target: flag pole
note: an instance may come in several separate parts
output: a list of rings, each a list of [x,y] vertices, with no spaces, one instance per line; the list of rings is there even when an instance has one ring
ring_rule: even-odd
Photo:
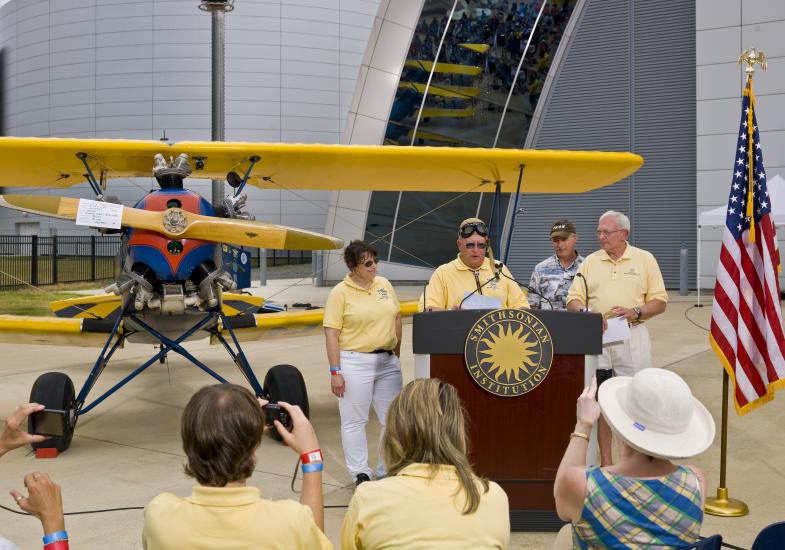
[[[705,512],[711,515],[727,517],[737,517],[747,515],[749,511],[747,504],[740,500],[729,498],[726,483],[727,447],[728,411],[728,400],[729,378],[728,374],[723,368],[722,410],[720,480],[716,498],[706,498],[705,507]]]
[[[726,484],[728,424],[728,409],[729,375],[723,368],[722,410],[721,431],[720,481],[715,498],[706,498],[705,509],[706,514],[724,517],[737,517],[747,515],[749,511],[748,505],[741,500],[730,498]],[[748,87],[751,95],[751,82],[756,63],[760,64],[762,69],[766,70],[765,55],[761,52],[756,52],[754,48],[742,52],[738,60],[738,64],[745,63],[745,91]],[[752,123],[748,121],[747,128],[749,135],[750,152],[751,150],[753,128]],[[752,97],[750,97],[750,107],[748,115],[750,121],[752,120],[753,108]],[[750,240],[754,242],[754,223],[750,225]],[[752,200],[748,200],[748,216],[751,217]],[[750,175],[748,189],[752,193],[752,175]],[[748,163],[750,171],[753,164]]]

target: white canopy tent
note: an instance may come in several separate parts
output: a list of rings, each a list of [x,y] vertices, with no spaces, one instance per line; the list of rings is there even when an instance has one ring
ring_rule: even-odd
[[[700,303],[701,279],[701,228],[706,227],[724,227],[726,220],[727,210],[727,206],[721,206],[714,209],[704,212],[699,215],[698,225],[697,246],[697,299],[699,305]],[[780,228],[785,227],[785,179],[778,174],[767,181],[767,188],[770,200],[772,216],[776,228]],[[783,232],[778,235],[782,236]]]

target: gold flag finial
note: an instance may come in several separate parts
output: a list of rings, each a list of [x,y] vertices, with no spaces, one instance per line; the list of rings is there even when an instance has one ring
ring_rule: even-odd
[[[762,70],[766,72],[767,66],[765,54],[761,51],[756,52],[755,48],[753,47],[748,50],[743,51],[739,57],[737,62],[737,66],[746,63],[745,71],[749,77],[754,73],[754,66],[756,63],[760,65]]]

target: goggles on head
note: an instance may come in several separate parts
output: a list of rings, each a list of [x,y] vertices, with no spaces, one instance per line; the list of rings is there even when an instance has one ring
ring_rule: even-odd
[[[460,227],[459,231],[459,235],[463,238],[469,238],[472,234],[476,233],[483,237],[487,237],[488,233],[487,227],[484,222],[469,222]]]

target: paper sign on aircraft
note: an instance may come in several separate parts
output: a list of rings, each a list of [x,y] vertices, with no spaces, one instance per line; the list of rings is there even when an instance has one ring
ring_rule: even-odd
[[[78,225],[116,229],[120,229],[121,227],[123,205],[85,199],[80,199],[75,222]]]

